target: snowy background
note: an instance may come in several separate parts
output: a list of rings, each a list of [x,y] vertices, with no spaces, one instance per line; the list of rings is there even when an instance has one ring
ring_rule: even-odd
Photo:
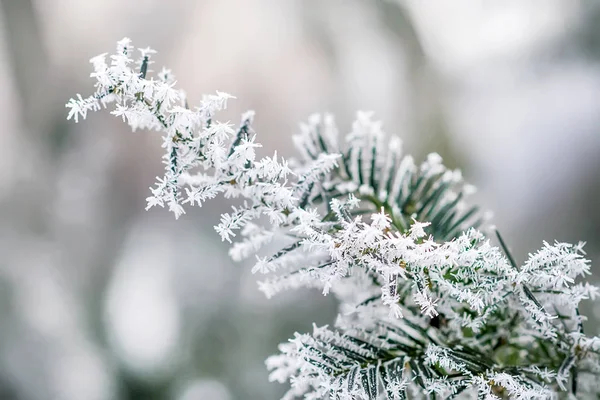
[[[176,399],[181,400],[277,399],[283,388],[268,382],[263,360],[296,330],[309,331],[311,322],[330,323],[335,311],[331,299],[303,291],[268,301],[259,292],[247,265],[233,265],[213,228],[226,202],[214,202],[176,221],[166,210],[143,211],[149,187],[161,170],[159,136],[145,132],[129,133],[123,123],[107,114],[93,114],[84,125],[66,121],[64,104],[74,93],[91,93],[89,57],[111,50],[122,36],[131,37],[137,47],[151,46],[159,51],[154,68],[171,67],[193,105],[203,94],[221,90],[238,96],[222,118],[237,122],[240,111],[257,110],[256,129],[268,155],[275,149],[291,156],[291,135],[311,112],[332,111],[343,130],[347,130],[357,109],[374,110],[389,134],[400,135],[417,159],[432,151],[439,152],[450,166],[463,168],[465,176],[479,188],[478,202],[495,212],[494,221],[521,261],[544,240],[587,241],[588,257],[600,263],[600,2],[563,0],[446,1],[318,0],[123,1],[111,0],[0,0],[0,371],[0,398],[32,400]],[[587,332],[597,329],[591,320]]]

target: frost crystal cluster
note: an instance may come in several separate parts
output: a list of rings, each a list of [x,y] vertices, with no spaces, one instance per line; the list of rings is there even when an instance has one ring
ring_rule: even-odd
[[[259,287],[269,298],[284,290],[306,287],[332,294],[339,302],[339,316],[331,326],[314,326],[311,333],[299,333],[279,347],[280,353],[266,360],[271,380],[290,384],[284,399],[551,399],[598,398],[600,387],[598,383],[600,339],[584,335],[580,301],[595,298],[599,289],[579,280],[591,271],[581,244],[546,243],[522,265],[516,264],[499,235],[497,248],[477,227],[483,222],[477,208],[465,205],[465,199],[474,189],[464,182],[460,172],[447,169],[435,153],[419,164],[403,153],[400,139],[386,136],[371,113],[359,113],[348,134],[340,136],[331,115],[313,115],[293,138],[300,158],[288,161],[277,156],[258,158],[252,111],[243,115],[239,127],[215,119],[232,96],[222,93],[206,96],[198,107],[190,108],[168,69],[149,78],[148,68],[153,49],[140,49],[137,61],[129,39],[122,39],[111,57],[104,54],[92,59],[96,92],[88,98],[77,97],[66,104],[74,120],[107,106],[133,128],[156,130],[163,135],[165,173],[152,188],[147,207],[166,206],[179,218],[188,206],[200,205],[217,196],[234,199],[232,211],[223,215],[216,229],[222,239],[232,243],[230,253],[234,260],[255,257],[253,272],[261,276]],[[262,248],[267,244],[281,248],[271,255]]]

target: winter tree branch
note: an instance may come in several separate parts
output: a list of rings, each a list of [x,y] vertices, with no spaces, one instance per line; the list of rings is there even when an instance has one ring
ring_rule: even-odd
[[[493,246],[484,233],[476,230],[484,220],[476,207],[468,207],[464,201],[473,190],[457,171],[448,170],[436,153],[417,166],[411,156],[403,154],[400,139],[387,137],[370,113],[359,112],[350,132],[341,139],[331,115],[312,115],[293,139],[301,157],[289,161],[277,156],[258,158],[255,151],[260,147],[252,127],[253,112],[243,114],[239,127],[215,119],[232,96],[219,92],[205,97],[198,107],[189,108],[170,71],[164,70],[150,78],[148,67],[153,50],[141,48],[136,62],[129,39],[123,39],[107,61],[106,53],[92,59],[96,92],[89,97],[69,100],[69,118],[85,118],[88,112],[111,106],[112,112],[133,128],[156,130],[163,135],[165,173],[158,179],[147,200],[148,207],[166,207],[179,218],[188,206],[200,206],[217,195],[239,200],[215,228],[223,240],[233,243],[230,252],[234,261],[256,256],[253,272],[264,276],[258,286],[269,298],[282,291],[301,287],[316,288],[339,299],[339,315],[333,326],[313,327],[312,333],[298,334],[279,347],[280,353],[266,360],[271,380],[291,384],[284,399],[436,399],[440,398],[523,399],[597,398],[600,339],[584,335],[579,303],[597,297],[598,289],[580,279],[590,273],[590,262],[584,257],[583,244],[546,243],[522,265],[517,265],[499,234],[500,247]],[[280,242],[280,250],[272,255],[264,252],[263,245]]]

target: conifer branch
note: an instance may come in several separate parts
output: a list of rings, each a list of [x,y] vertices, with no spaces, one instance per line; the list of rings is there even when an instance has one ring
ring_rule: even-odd
[[[598,289],[581,279],[590,273],[590,262],[584,257],[583,244],[547,243],[521,265],[517,264],[499,233],[495,232],[501,247],[495,247],[478,227],[485,220],[475,206],[467,206],[466,200],[474,188],[465,183],[460,172],[445,168],[439,155],[431,154],[419,165],[403,153],[399,138],[387,138],[372,114],[361,112],[342,142],[332,116],[313,115],[293,139],[301,157],[290,162],[277,156],[258,158],[252,111],[243,115],[238,129],[215,118],[232,96],[221,93],[205,97],[199,106],[191,110],[168,69],[151,77],[151,49],[141,49],[137,65],[132,58],[133,47],[128,39],[122,39],[107,64],[106,54],[92,58],[96,92],[87,98],[70,99],[68,119],[86,118],[87,112],[113,105],[111,113],[122,118],[130,127],[162,132],[165,170],[148,196],[148,207],[167,207],[179,218],[187,206],[201,205],[218,196],[241,199],[241,204],[223,215],[215,228],[223,240],[233,243],[229,254],[237,261],[256,255],[253,272],[266,275],[258,286],[269,298],[284,290],[303,287],[316,288],[339,299],[340,312],[333,327],[314,327],[311,334],[297,334],[288,342],[280,345],[280,353],[266,360],[271,380],[292,383],[284,399],[436,399],[441,398],[538,399],[596,398],[600,393],[598,383],[600,338],[584,334],[580,301],[597,298]],[[270,242],[280,243],[280,250],[270,254],[262,248]]]

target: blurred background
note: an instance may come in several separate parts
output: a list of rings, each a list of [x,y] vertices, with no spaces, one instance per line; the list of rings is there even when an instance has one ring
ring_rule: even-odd
[[[123,123],[106,113],[92,114],[83,125],[66,121],[65,101],[77,93],[91,93],[89,57],[114,50],[116,41],[128,35],[137,47],[150,46],[160,51],[152,68],[171,67],[193,105],[206,93],[222,90],[238,96],[221,118],[237,122],[240,111],[257,110],[256,127],[265,154],[293,155],[290,137],[311,112],[333,111],[343,134],[347,132],[357,109],[374,110],[389,134],[400,135],[418,160],[431,151],[439,152],[450,166],[462,168],[466,177],[479,188],[476,200],[495,213],[494,221],[521,262],[545,240],[587,241],[588,256],[600,266],[600,2],[571,0],[435,1],[329,0],[232,1],[0,0],[0,399],[46,400],[163,399],[191,400],[278,399],[285,387],[268,383],[263,360],[296,331],[309,331],[311,322],[332,323],[335,309],[332,299],[304,291],[265,301],[246,265],[233,264],[212,228],[228,205],[218,201],[188,213],[177,222],[163,209],[144,210],[148,189],[162,169],[158,134],[128,131]],[[597,332],[598,307],[588,306],[588,333]]]

